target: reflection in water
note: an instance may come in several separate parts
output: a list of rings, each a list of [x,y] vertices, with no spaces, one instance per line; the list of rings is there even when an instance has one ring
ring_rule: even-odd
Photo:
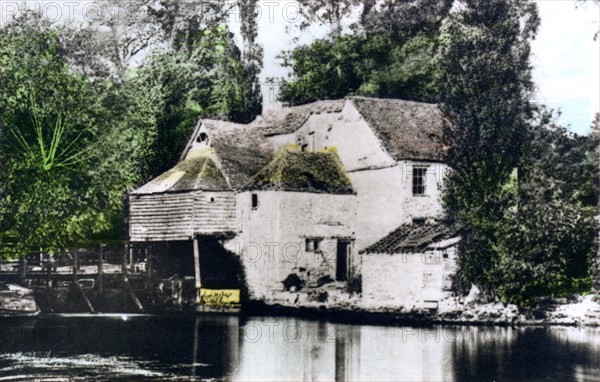
[[[48,317],[25,321],[0,321],[0,380],[55,380],[62,377],[71,380],[199,380],[270,381],[275,380],[298,381],[356,381],[383,380],[406,381],[523,380],[600,381],[600,329],[556,328],[495,328],[434,326],[425,328],[346,325],[290,318],[279,318],[222,316],[207,315],[196,317],[129,316],[88,316]]]

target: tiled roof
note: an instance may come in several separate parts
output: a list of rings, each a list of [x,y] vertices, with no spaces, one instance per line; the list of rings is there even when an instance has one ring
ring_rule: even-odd
[[[420,251],[433,244],[451,238],[456,237],[456,229],[443,224],[426,224],[420,225],[404,224],[394,231],[376,243],[365,249],[360,253],[368,254],[381,253],[385,254],[410,253]]]
[[[334,151],[304,152],[292,147],[284,147],[276,154],[275,158],[254,177],[252,183],[246,188],[252,190],[263,190],[309,192],[322,193],[349,194],[353,193],[352,185],[340,159]]]
[[[351,101],[365,120],[371,127],[376,135],[390,155],[397,160],[409,159],[422,160],[443,160],[447,149],[441,142],[445,123],[438,105],[394,99],[382,99],[359,97],[350,97]]]
[[[319,101],[305,105],[268,110],[252,124],[259,128],[262,134],[267,136],[289,134],[293,133],[301,127],[312,114],[328,113],[337,112],[341,112],[345,103],[345,99],[340,100],[326,101]]]

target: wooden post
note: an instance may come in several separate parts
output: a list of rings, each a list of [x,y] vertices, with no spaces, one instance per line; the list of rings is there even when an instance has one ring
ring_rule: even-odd
[[[25,257],[21,257],[20,259],[19,266],[19,271],[21,283],[24,286],[26,286],[27,265],[27,261]]]
[[[46,288],[50,288],[52,281],[52,272],[53,264],[50,258],[50,256],[54,256],[49,254],[48,255],[48,260],[45,264],[46,268]]]
[[[196,288],[197,290],[196,299],[197,303],[200,303],[201,281],[200,260],[200,256],[198,238],[197,236],[194,236],[193,245],[194,253],[195,275]]]
[[[193,348],[192,365],[193,363],[192,372],[192,377],[196,378],[197,374],[197,367],[196,369],[198,355],[199,345],[198,336],[199,338],[200,317],[196,317],[194,328],[194,337]]]
[[[127,274],[127,258],[129,250],[130,244],[127,240],[124,245],[124,250],[122,260],[122,274],[125,275]]]
[[[99,293],[102,294],[103,292],[103,261],[104,251],[105,245],[101,245],[101,246],[98,258],[98,281],[97,279]]]
[[[148,288],[150,287],[152,278],[152,245],[149,245],[147,249],[146,260],[147,281],[146,286]]]
[[[129,271],[132,273],[134,273],[135,269],[135,263],[133,247],[131,246],[130,245],[129,252]]]
[[[78,268],[78,254],[76,250],[74,250],[73,255],[73,267],[72,271],[74,278],[75,282],[77,282]]]

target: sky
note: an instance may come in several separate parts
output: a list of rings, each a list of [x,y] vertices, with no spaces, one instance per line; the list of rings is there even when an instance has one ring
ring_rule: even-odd
[[[541,19],[541,25],[536,39],[532,45],[533,56],[532,61],[534,66],[533,77],[538,89],[537,93],[539,102],[563,113],[558,121],[570,126],[571,131],[583,134],[587,133],[595,114],[600,112],[600,38],[594,41],[593,36],[600,28],[600,8],[592,4],[575,6],[579,4],[572,0],[537,0]]]
[[[593,36],[600,28],[600,7],[592,4],[582,5],[575,0],[536,0],[540,10],[541,24],[537,37],[532,46],[533,75],[537,90],[535,100],[561,112],[559,120],[563,125],[568,125],[572,131],[584,134],[588,132],[595,113],[600,112],[600,38],[595,42]],[[301,32],[296,27],[300,20],[297,14],[297,6],[295,0],[260,0],[259,39],[265,50],[265,63],[261,78],[264,84],[268,77],[280,78],[287,76],[287,70],[281,67],[277,57],[283,50],[287,50],[299,43],[307,43],[316,38],[324,37],[329,29],[317,26]],[[53,18],[58,14],[63,18],[72,17],[80,20],[88,12],[94,12],[94,5],[102,1],[82,0],[38,0],[0,0],[0,24],[26,2],[28,9],[37,7],[46,13],[48,17]],[[271,89],[266,83],[263,88],[265,107],[271,107],[275,100],[276,89]],[[239,16],[233,13],[231,27],[239,39]]]

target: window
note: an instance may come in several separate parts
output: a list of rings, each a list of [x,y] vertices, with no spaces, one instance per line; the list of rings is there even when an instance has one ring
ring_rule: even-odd
[[[427,167],[413,167],[413,195],[425,195],[425,185]]]
[[[197,142],[200,143],[207,143],[208,139],[208,135],[204,132],[201,132],[203,133],[200,133],[197,139]]]
[[[317,252],[320,248],[321,239],[306,239],[305,244],[305,251],[308,252]]]
[[[258,208],[258,195],[256,194],[252,194],[251,199],[252,199],[251,201],[252,209],[255,210]]]
[[[412,224],[415,225],[424,225],[426,223],[426,219],[424,218],[413,218],[412,220]]]

